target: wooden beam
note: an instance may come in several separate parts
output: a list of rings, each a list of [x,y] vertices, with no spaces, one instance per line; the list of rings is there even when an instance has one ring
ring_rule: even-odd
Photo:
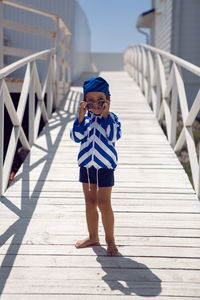
[[[48,17],[50,17],[55,20],[56,19],[58,18],[59,19],[60,27],[63,27],[66,33],[66,35],[71,35],[71,33],[70,31],[63,21],[58,15],[50,13],[46,11],[41,10],[25,5],[17,3],[11,2],[13,1],[5,0],[1,0],[3,3],[11,6],[16,7],[20,9],[27,10],[27,11],[42,15]]]
[[[55,53],[55,49],[47,49],[49,50],[44,50],[40,52],[38,52],[29,56],[19,60],[19,61],[13,63],[8,66],[7,66],[1,70],[0,71],[0,79],[4,78],[10,74],[11,73],[23,66],[32,61],[38,59],[42,59],[46,58],[49,54],[50,52],[53,55]]]
[[[31,26],[26,24],[23,24],[9,20],[5,19],[4,18],[2,23],[4,28],[8,28],[9,29],[23,32],[28,33],[33,35],[37,35],[44,36],[48,38],[54,38],[55,36],[55,32],[53,31],[47,30],[40,27]]]

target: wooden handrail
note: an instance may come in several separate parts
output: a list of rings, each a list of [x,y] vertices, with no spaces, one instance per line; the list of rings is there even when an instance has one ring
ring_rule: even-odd
[[[154,53],[159,54],[164,57],[165,57],[171,61],[175,62],[176,64],[180,66],[197,75],[198,76],[200,76],[200,67],[197,66],[183,59],[172,54],[162,50],[148,45],[142,44],[137,44],[139,45],[134,45],[140,47],[141,47],[148,50],[152,51]]]
[[[53,48],[54,49],[50,49],[42,51],[32,55],[19,60],[7,66],[0,70],[0,79],[2,79],[6,77],[11,73],[25,65],[30,62],[35,61],[35,60],[44,58],[46,59],[49,54],[54,55],[55,53],[55,49]]]

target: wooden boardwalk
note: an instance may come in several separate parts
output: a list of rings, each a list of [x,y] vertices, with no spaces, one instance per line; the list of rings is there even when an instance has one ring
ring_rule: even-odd
[[[0,204],[0,289],[1,299],[17,300],[93,299],[142,299],[160,299],[167,300],[182,299],[186,300],[200,299],[200,204],[181,165],[176,157],[138,87],[125,72],[106,72],[102,74],[109,82],[112,98],[111,110],[117,114],[122,124],[122,138],[118,143],[119,163],[115,173],[116,182],[112,195],[112,200],[115,217],[115,228],[116,240],[120,253],[119,257],[107,257],[102,225],[100,221],[100,236],[101,246],[82,249],[77,249],[73,246],[77,240],[87,235],[84,201],[80,184],[78,180],[77,156],[79,145],[70,140],[69,134],[76,112],[82,89],[78,86],[73,88],[68,100],[54,115],[34,145],[23,166],[19,171],[12,185],[7,191]]]

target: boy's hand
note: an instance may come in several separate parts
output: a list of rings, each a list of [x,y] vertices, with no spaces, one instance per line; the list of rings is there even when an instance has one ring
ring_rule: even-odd
[[[87,104],[86,101],[81,101],[79,106],[79,110],[78,123],[80,124],[83,120],[86,113],[87,108]]]
[[[106,101],[103,105],[102,115],[104,119],[107,119],[109,114],[109,112],[110,102],[108,101]]]

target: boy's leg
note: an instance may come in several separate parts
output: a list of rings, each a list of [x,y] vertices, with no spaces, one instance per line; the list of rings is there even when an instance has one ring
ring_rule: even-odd
[[[98,191],[98,206],[101,212],[102,216],[102,220],[105,232],[105,236],[107,245],[107,254],[110,256],[116,255],[118,252],[118,250],[115,244],[114,233],[114,216],[111,204],[111,195],[112,187],[100,187]]]
[[[89,237],[84,239],[77,242],[75,246],[78,248],[81,248],[86,247],[92,245],[99,244],[98,229],[98,217],[99,219],[97,208],[97,185],[95,184],[90,184],[91,191],[90,189],[89,191],[89,184],[87,183],[83,183],[83,190],[85,198],[86,210],[86,215],[87,225],[89,233]]]

